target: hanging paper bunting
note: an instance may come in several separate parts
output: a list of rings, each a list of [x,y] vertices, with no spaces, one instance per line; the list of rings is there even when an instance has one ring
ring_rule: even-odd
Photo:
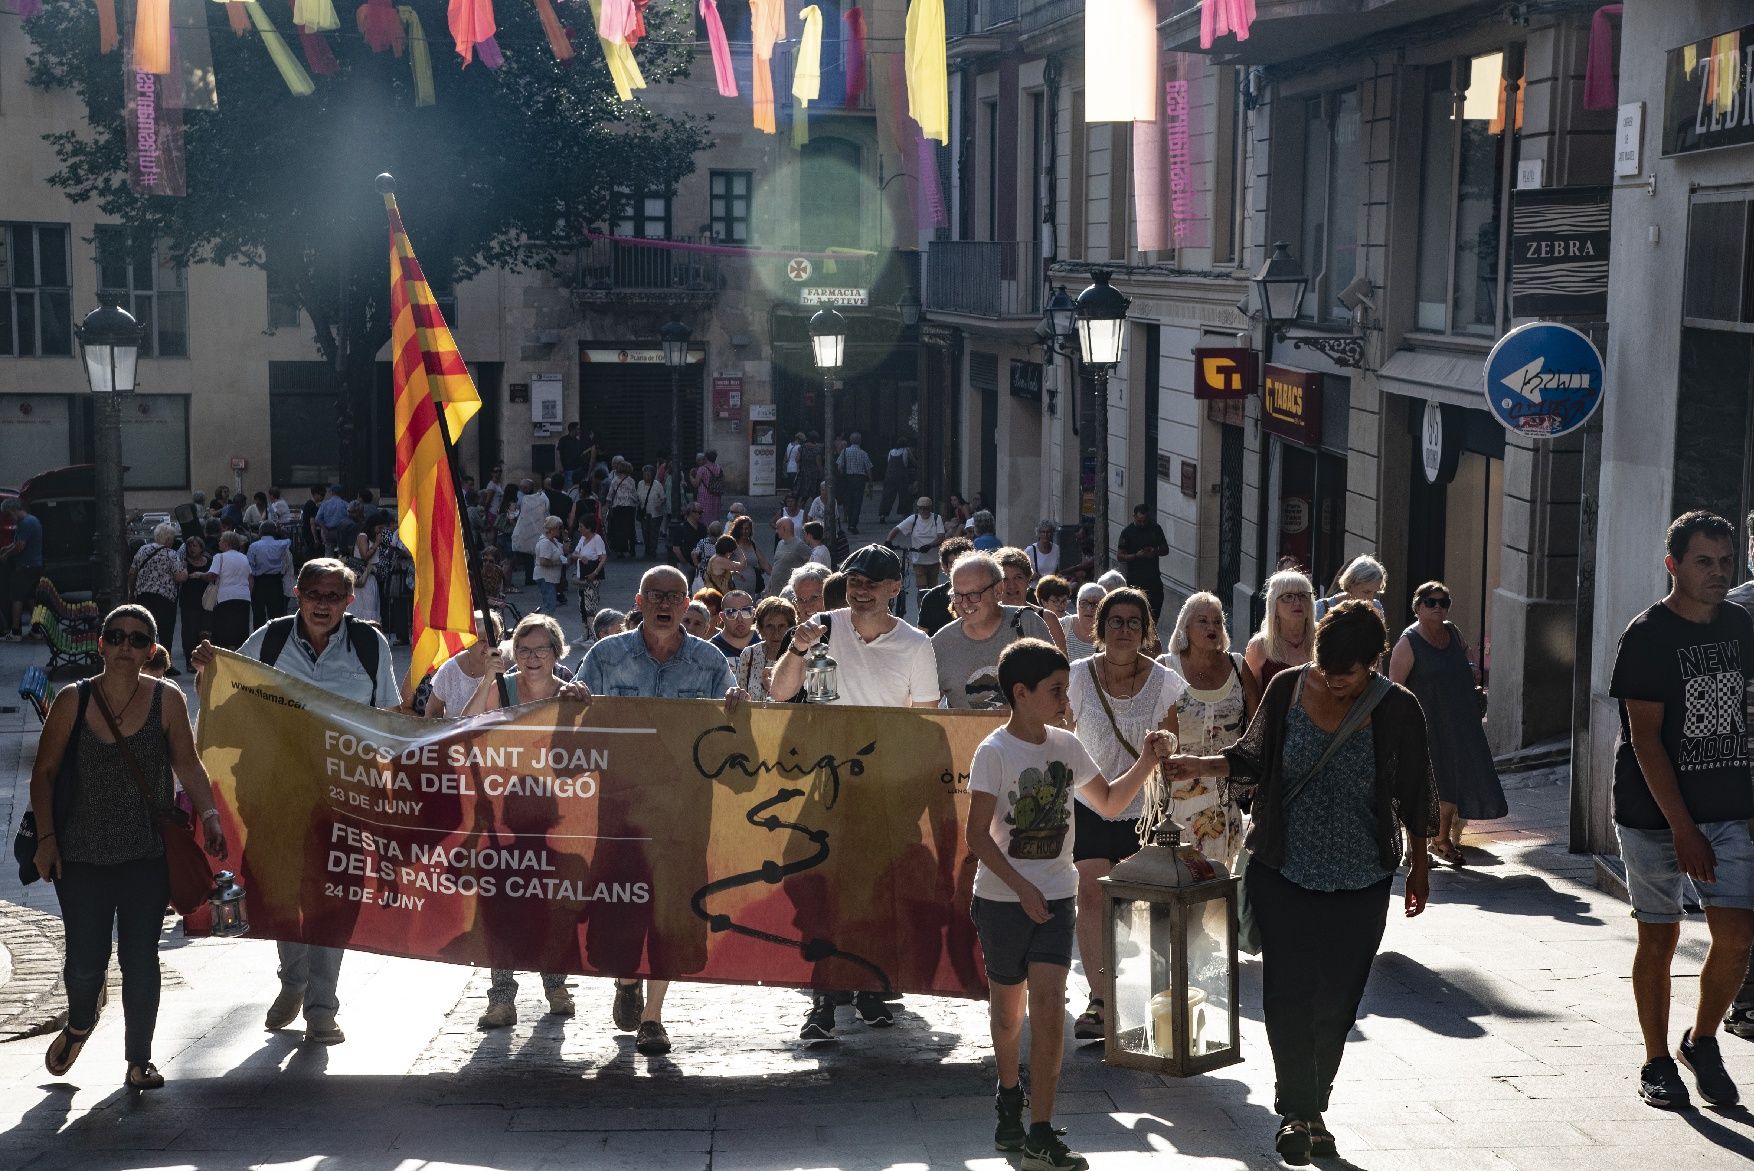
[[[822,15],[819,6],[810,5],[800,10],[799,17],[803,25],[797,50],[793,82],[791,91],[794,98],[805,104],[818,98],[820,94],[822,33]]]
[[[1605,110],[1617,108],[1617,86],[1613,45],[1614,36],[1611,18],[1620,16],[1623,11],[1623,4],[1613,3],[1598,8],[1592,17],[1588,45],[1583,96],[1584,109]]]
[[[397,11],[407,31],[407,41],[415,93],[415,104],[417,108],[435,106],[434,82],[429,42],[418,14],[411,6],[400,6]]]
[[[769,134],[777,134],[777,127],[771,62],[774,46],[785,37],[785,12],[782,0],[750,0],[753,43],[752,94],[753,104],[753,127]]]
[[[405,30],[392,0],[369,0],[356,10],[356,23],[361,34],[373,53],[389,51],[400,58],[405,48]]]
[[[496,36],[490,36],[476,44],[477,54],[481,62],[491,70],[498,70],[504,63],[503,55],[497,44]]]
[[[267,14],[263,10],[258,0],[241,0],[242,5],[247,8],[251,20],[263,40],[264,45],[277,69],[291,92],[296,96],[308,96],[314,92],[315,86],[309,75],[296,59]]]
[[[1234,34],[1238,41],[1248,40],[1250,33],[1250,27],[1256,15],[1255,0],[1202,0],[1200,44],[1203,50],[1211,48],[1217,36]]]
[[[236,36],[242,37],[248,34],[251,26],[251,20],[248,12],[242,0],[220,0],[225,6],[229,25]]]
[[[699,0],[699,12],[706,29],[713,63],[716,83],[719,94],[725,97],[738,97],[733,63],[725,31],[716,0]]]
[[[638,20],[638,14],[632,0],[603,0],[596,6],[598,13],[597,22],[598,36],[611,44],[627,44]]]
[[[646,83],[629,46],[623,41],[611,41],[599,33],[599,42],[605,57],[605,61],[612,83],[620,100],[630,101],[634,90],[645,88]],[[604,0],[589,0],[594,20],[600,31],[603,26]]]
[[[1103,0],[1085,6],[1085,117],[1087,122],[1155,122],[1158,99],[1156,16],[1156,0]]]
[[[564,28],[554,10],[551,0],[535,0],[535,5],[552,53],[557,61],[565,61],[574,57],[574,51],[568,39]]]
[[[632,25],[627,34],[626,42],[630,48],[636,46],[641,39],[645,36],[647,31],[644,19],[644,12],[650,0],[633,0],[634,13]]]
[[[947,85],[947,57],[945,12],[943,0],[913,0],[907,11],[904,47],[908,87],[908,108],[925,136],[945,144],[949,143],[949,119]]]
[[[856,107],[862,96],[867,82],[866,44],[867,32],[863,10],[856,6],[845,11],[843,19],[846,26],[847,40],[845,71],[845,106]]]
[[[162,76],[170,72],[171,39],[170,0],[138,0],[135,16],[133,47],[135,71]]]
[[[99,20],[100,38],[100,54],[107,54],[115,50],[119,44],[119,34],[115,0],[95,0]]]
[[[325,76],[336,75],[339,71],[338,63],[325,37],[320,34],[301,27],[298,34],[301,42],[301,46],[311,74]]]
[[[469,66],[477,51],[477,47],[494,36],[496,29],[492,0],[450,0],[448,11],[449,29],[464,67]]]
[[[339,28],[340,21],[332,0],[293,0],[293,22],[307,31],[316,32],[333,30]]]

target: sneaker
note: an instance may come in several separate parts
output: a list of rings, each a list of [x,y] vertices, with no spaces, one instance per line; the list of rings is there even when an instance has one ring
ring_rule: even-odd
[[[1734,1003],[1723,1020],[1723,1029],[1730,1034],[1743,1039],[1754,1040],[1754,1001]]]
[[[484,1031],[508,1027],[516,1024],[517,1016],[515,1006],[509,1003],[491,1004],[478,1019],[477,1028]]]
[[[1070,1149],[1049,1123],[1036,1122],[1032,1125],[1023,1144],[1021,1164],[1023,1171],[1088,1171],[1089,1164],[1086,1158]]]
[[[1710,1036],[1693,1040],[1692,1029],[1684,1032],[1677,1053],[1678,1061],[1694,1073],[1700,1097],[1710,1105],[1725,1107],[1737,1105],[1739,1093],[1724,1064],[1716,1037]]]
[[[658,1021],[642,1021],[637,1028],[635,1047],[640,1054],[648,1056],[661,1056],[669,1053],[672,1046],[665,1027]]]
[[[1021,1082],[1013,1087],[999,1086],[995,1096],[995,1109],[998,1116],[998,1121],[994,1136],[995,1150],[1013,1152],[1023,1149],[1028,1132],[1023,1122],[1022,1114],[1029,1101]]]
[[[1105,1037],[1105,1024],[1103,1016],[1104,1005],[1101,998],[1091,997],[1085,1010],[1075,1019],[1073,1033],[1075,1041],[1100,1040]]]
[[[328,1046],[342,1043],[346,1040],[344,1033],[333,1018],[320,1018],[313,1020],[307,1017],[303,1040],[305,1044],[315,1044]]]
[[[1679,1074],[1675,1061],[1667,1056],[1647,1062],[1641,1069],[1639,1091],[1640,1098],[1653,1107],[1672,1110],[1685,1109],[1690,1105],[1689,1093]]]
[[[574,999],[570,992],[564,987],[549,990],[546,995],[550,1014],[563,1017],[571,1017],[575,1015],[576,1007]]]
[[[832,1036],[835,1026],[835,1007],[832,995],[818,994],[813,996],[812,1005],[800,1034],[800,1039],[811,1043],[829,1040]]]
[[[621,1032],[634,1032],[638,1030],[645,1003],[643,983],[636,981],[629,984],[616,983],[612,1013],[614,1027]]]
[[[885,1028],[893,1025],[893,1011],[878,992],[858,992],[854,998],[854,1007],[861,1020],[868,1026],[875,1028]]]
[[[1284,1163],[1294,1166],[1308,1165],[1312,1157],[1312,1144],[1309,1124],[1305,1121],[1287,1118],[1283,1120],[1275,1138],[1275,1148]]]
[[[286,1028],[301,1014],[303,999],[303,990],[283,986],[268,1010],[264,1022],[266,1030],[277,1031]]]

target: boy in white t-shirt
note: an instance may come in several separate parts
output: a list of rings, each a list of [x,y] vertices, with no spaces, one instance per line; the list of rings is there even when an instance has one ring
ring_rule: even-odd
[[[1053,644],[1032,637],[1010,644],[998,659],[998,681],[1012,712],[1008,723],[981,742],[972,761],[966,841],[978,861],[971,912],[982,947],[990,986],[991,1029],[998,1073],[996,1149],[1022,1152],[1023,1171],[1083,1171],[1089,1163],[1060,1140],[1050,1123],[1063,1049],[1065,990],[1074,937],[1077,875],[1073,860],[1072,792],[1077,787],[1091,806],[1112,819],[1124,811],[1158,763],[1175,749],[1172,736],[1156,729],[1145,735],[1145,750],[1125,775],[1112,783],[1103,777],[1075,735],[1058,726],[1068,711],[1069,662]],[[1021,1031],[1026,1005],[1032,1022],[1031,1063],[1033,1099],[1026,1097],[1020,1082]],[[1024,1130],[1022,1108],[1031,1105],[1031,1126]]]

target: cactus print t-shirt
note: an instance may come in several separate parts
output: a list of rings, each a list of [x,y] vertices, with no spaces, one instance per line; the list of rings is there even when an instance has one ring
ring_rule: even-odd
[[[988,736],[978,747],[971,766],[970,791],[992,794],[997,800],[990,832],[1010,863],[1024,879],[1034,884],[1046,900],[1070,898],[1076,895],[1077,875],[1073,860],[1072,792],[1098,775],[1098,767],[1075,735],[1061,728],[1047,727],[1045,743],[1029,744],[1002,727]],[[979,898],[1017,903],[1019,896],[983,863],[977,869],[973,892]]]

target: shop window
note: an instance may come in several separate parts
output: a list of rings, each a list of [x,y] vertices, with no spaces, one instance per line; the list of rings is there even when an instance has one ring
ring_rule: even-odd
[[[1350,314],[1336,299],[1357,274],[1359,233],[1363,197],[1362,134],[1360,95],[1355,88],[1300,100],[1291,108],[1301,127],[1301,158],[1300,249],[1297,255],[1310,279],[1304,306],[1304,317],[1317,322],[1346,320]]]
[[[188,302],[186,265],[176,262],[163,245],[149,237],[142,237],[118,225],[99,225],[95,237],[99,291],[116,294],[142,327],[141,357],[188,357]]]
[[[1509,175],[1519,139],[1522,112],[1521,51],[1513,47],[1426,70],[1422,107],[1424,149],[1421,166],[1416,325],[1421,331],[1495,337],[1505,328],[1507,317],[1504,294],[1507,275],[1505,217]]]
[[[67,224],[0,224],[0,356],[69,356],[72,352],[70,233]]]
[[[713,238],[721,242],[745,245],[750,240],[751,194],[753,183],[753,173],[748,171],[715,171],[710,172],[710,221]]]
[[[1689,220],[1683,306],[1684,317],[1691,321],[1744,323],[1754,319],[1754,298],[1746,295],[1745,282],[1754,206],[1743,192],[1728,198],[1701,195],[1692,202]]]

